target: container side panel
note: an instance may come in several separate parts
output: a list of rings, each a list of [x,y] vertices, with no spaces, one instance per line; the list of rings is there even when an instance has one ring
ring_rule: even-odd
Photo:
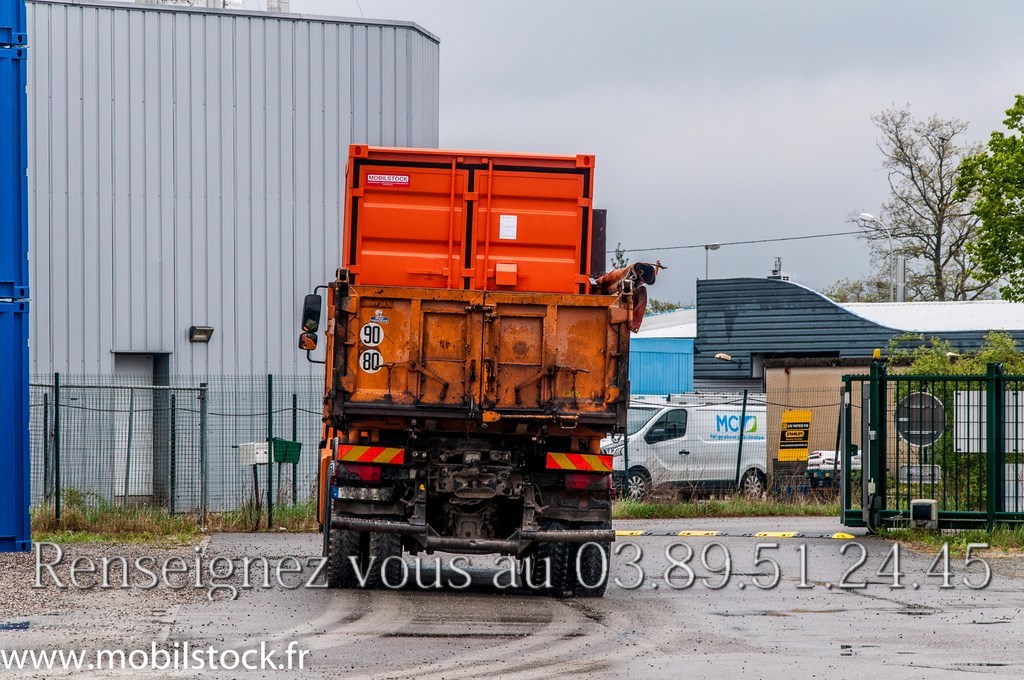
[[[26,21],[25,0],[0,0],[0,45],[15,45],[24,44],[25,40]]]
[[[356,198],[358,215],[352,228],[356,239],[355,258],[347,264],[360,284],[445,288],[461,274],[463,245],[465,238],[464,195],[467,184],[467,173],[461,170],[453,174],[450,168],[395,167],[362,164],[359,169],[359,188],[363,196]]]
[[[0,477],[0,552],[27,551],[30,547],[29,503],[30,497],[30,477],[28,435],[29,400],[28,349],[28,303],[24,301],[0,302],[0,345],[6,349],[0,356],[0,385],[4,386],[0,393],[0,463],[3,473]]]
[[[26,63],[27,49],[14,47],[0,47],[0,150],[0,215],[0,297],[13,298],[27,297],[29,280],[27,251],[28,247],[27,206],[28,199],[27,168]]]
[[[520,171],[497,171],[490,173],[477,171],[481,197],[476,206],[474,235],[477,241],[476,272],[476,286],[486,289],[572,293],[578,291],[583,242],[583,235],[587,231],[580,202],[584,195],[584,177],[578,174],[535,173]]]
[[[557,408],[568,411],[591,412],[606,410],[607,378],[606,363],[609,359],[606,342],[600,341],[609,337],[609,313],[607,308],[578,307],[560,304],[555,332],[555,371],[553,400]]]

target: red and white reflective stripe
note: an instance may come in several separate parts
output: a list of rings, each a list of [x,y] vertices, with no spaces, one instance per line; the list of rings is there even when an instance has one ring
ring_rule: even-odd
[[[612,456],[608,455],[548,452],[546,459],[546,469],[552,469],[569,470],[604,473],[610,473],[612,469]]]
[[[339,444],[338,449],[338,461],[383,464],[404,464],[404,448]]]

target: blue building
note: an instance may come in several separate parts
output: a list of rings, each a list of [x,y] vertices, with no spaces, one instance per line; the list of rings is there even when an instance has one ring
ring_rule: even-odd
[[[629,375],[632,395],[665,395],[692,392],[694,388],[693,357],[694,353],[694,337],[696,333],[696,311],[693,307],[645,317],[640,332],[631,340]]]

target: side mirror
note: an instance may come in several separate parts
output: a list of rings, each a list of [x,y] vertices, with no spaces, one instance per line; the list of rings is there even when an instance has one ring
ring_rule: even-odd
[[[305,334],[315,334],[319,328],[322,304],[322,299],[320,295],[313,293],[305,296],[303,306],[301,327]],[[315,346],[315,335],[314,337],[314,348]]]
[[[318,340],[316,333],[309,332],[305,332],[300,334],[298,346],[300,350],[311,351],[315,350],[317,348]]]

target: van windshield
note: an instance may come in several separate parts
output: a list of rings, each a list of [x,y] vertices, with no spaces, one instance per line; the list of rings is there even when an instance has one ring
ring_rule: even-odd
[[[638,431],[658,413],[659,408],[631,408],[628,410],[627,423],[627,435],[633,435]]]

